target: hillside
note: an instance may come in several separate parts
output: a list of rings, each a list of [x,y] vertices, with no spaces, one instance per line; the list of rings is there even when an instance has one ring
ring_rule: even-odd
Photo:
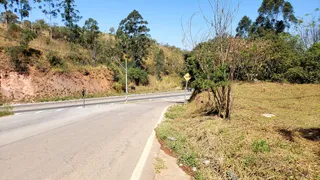
[[[115,87],[116,76],[123,76],[124,72],[117,63],[112,61],[111,59],[116,41],[113,35],[103,33],[99,38],[99,41],[103,42],[106,47],[98,56],[99,62],[93,61],[91,53],[89,50],[78,44],[70,43],[64,37],[50,39],[48,31],[42,30],[29,44],[28,51],[20,54],[14,51],[19,45],[23,35],[21,30],[7,30],[4,25],[0,25],[0,99],[2,103],[7,102],[28,102],[75,98],[80,97],[81,91],[84,87],[89,96],[103,96],[123,92],[123,87]],[[176,88],[180,86],[180,79],[177,75],[183,68],[183,58],[181,50],[177,48],[167,47],[154,43],[150,48],[149,54],[145,64],[148,72],[148,84],[143,86],[138,86],[132,82],[129,87],[135,86],[131,91],[133,92],[167,90]],[[162,49],[165,55],[164,66],[167,72],[162,74],[162,83],[155,78],[155,54],[158,49]]]

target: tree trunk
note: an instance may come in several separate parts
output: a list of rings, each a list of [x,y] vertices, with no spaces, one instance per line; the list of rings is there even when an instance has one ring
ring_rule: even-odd
[[[231,92],[232,88],[230,83],[228,86],[227,99],[226,113],[226,117],[224,117],[228,120],[230,120],[231,114]]]

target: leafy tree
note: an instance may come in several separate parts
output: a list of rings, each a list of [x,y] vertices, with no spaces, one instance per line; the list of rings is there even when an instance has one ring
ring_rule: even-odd
[[[19,18],[16,14],[9,10],[10,11],[1,12],[0,16],[0,20],[2,23],[11,24],[15,24],[19,22],[18,19]]]
[[[261,5],[259,9],[258,10],[259,15],[255,22],[253,24],[250,30],[252,34],[256,34],[259,36],[264,36],[265,31],[272,31],[278,34],[282,32],[287,28],[290,28],[290,24],[293,23],[297,23],[297,18],[295,17],[293,8],[290,2],[283,0],[263,0]]]
[[[40,3],[39,8],[42,12],[47,18],[49,21],[49,26],[50,24],[49,30],[50,28],[50,39],[52,39],[52,18],[56,18],[60,12],[61,4],[60,5],[60,0],[34,0],[38,3]]]
[[[94,61],[96,64],[96,59],[98,46],[99,44],[97,40],[99,36],[100,30],[99,32],[98,22],[95,20],[91,18],[89,18],[89,19],[85,21],[85,25],[83,27],[82,33],[82,37],[85,47],[86,47],[91,50]]]
[[[155,72],[158,79],[161,79],[161,72],[163,72],[164,68],[165,57],[164,52],[161,48],[160,50],[156,52],[155,57]]]
[[[21,36],[20,46],[25,49],[27,49],[29,45],[29,43],[37,37],[37,34],[34,32],[30,30],[26,29],[25,28],[22,32],[22,38]]]
[[[5,22],[8,27],[8,13],[7,15],[8,11],[8,1],[6,0],[0,0],[0,5],[3,6],[3,7],[5,11],[3,12],[1,12],[1,16],[0,18],[1,22]]]
[[[61,1],[60,5],[63,9],[63,12],[61,14],[62,18],[65,23],[66,26],[70,29],[72,29],[78,21],[82,18],[79,14],[79,12],[76,8],[75,0],[62,0],[62,3]]]
[[[28,17],[29,17],[29,11],[31,11],[31,7],[29,3],[29,0],[0,0],[0,5],[2,5],[5,10],[3,15],[6,17],[4,18],[7,25],[7,27],[9,23],[10,24],[15,17],[13,15],[14,13],[18,13],[20,17],[20,21],[23,22],[23,18]],[[12,8],[13,12],[9,10],[8,9],[8,8]]]
[[[244,16],[240,21],[238,24],[238,27],[236,29],[237,35],[235,36],[245,37],[243,38],[248,37],[248,34],[252,23],[251,19],[247,16]]]
[[[148,80],[148,76],[147,72],[139,68],[130,68],[128,71],[128,78],[137,85],[143,84],[141,85],[146,85],[150,82]]]
[[[124,53],[135,61],[136,67],[138,67],[142,68],[143,61],[149,53],[149,47],[151,46],[151,42],[149,38],[150,35],[147,33],[150,31],[147,27],[148,22],[143,19],[143,18],[138,11],[134,10],[127,16],[127,17],[120,22],[117,32],[116,36],[119,41]]]
[[[114,34],[115,32],[115,28],[113,27],[112,26],[109,30],[110,34]]]
[[[29,0],[5,0],[8,6],[13,8],[14,12],[19,14],[20,16],[20,21],[23,22],[23,18],[28,17],[29,17],[29,12],[31,11],[31,7],[29,3]]]
[[[318,43],[314,43],[307,51],[306,54],[302,59],[300,65],[300,67],[303,67],[303,69],[307,76],[306,81],[302,82],[303,83],[320,83],[320,42],[316,42]]]

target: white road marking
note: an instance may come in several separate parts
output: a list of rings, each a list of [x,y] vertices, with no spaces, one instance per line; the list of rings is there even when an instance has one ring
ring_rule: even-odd
[[[22,113],[16,113],[13,115],[20,115]]]
[[[63,110],[65,109],[60,109],[56,110],[56,112],[58,112]]]
[[[34,114],[38,114],[44,112],[42,111],[38,111]]]
[[[169,107],[169,106],[165,108],[160,117],[158,121],[153,129],[151,134],[142,153],[136,166],[131,176],[130,180],[140,180],[141,174],[146,162],[152,148],[152,145],[155,139],[155,132],[154,130],[157,126],[163,120],[164,116],[164,115]]]
[[[81,106],[76,109],[81,109],[83,107]]]

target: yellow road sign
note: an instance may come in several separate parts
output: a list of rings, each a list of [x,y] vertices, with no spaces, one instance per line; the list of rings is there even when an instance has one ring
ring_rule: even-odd
[[[186,81],[189,81],[191,78],[191,76],[188,72],[184,77]]]

